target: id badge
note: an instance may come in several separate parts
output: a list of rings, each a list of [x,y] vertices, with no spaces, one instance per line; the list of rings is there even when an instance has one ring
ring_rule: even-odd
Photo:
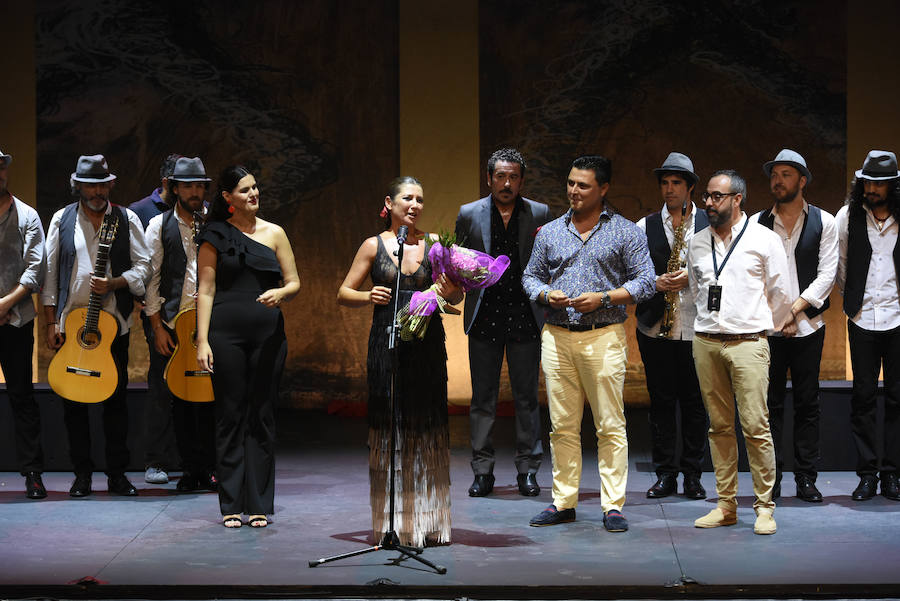
[[[712,285],[709,287],[708,302],[708,311],[719,311],[720,309],[722,293],[722,286],[718,285]]]

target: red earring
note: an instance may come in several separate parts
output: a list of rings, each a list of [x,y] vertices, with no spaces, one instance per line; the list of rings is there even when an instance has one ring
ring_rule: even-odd
[[[388,213],[387,207],[383,207],[381,210],[380,215],[381,218],[383,218],[387,217]]]
[[[234,208],[230,203],[228,207],[228,212],[231,214],[235,213],[234,212]]]

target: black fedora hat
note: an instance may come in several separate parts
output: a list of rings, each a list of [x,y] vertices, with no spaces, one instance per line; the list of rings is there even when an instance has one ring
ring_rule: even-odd
[[[169,181],[192,182],[211,182],[211,180],[206,174],[204,165],[199,157],[190,158],[186,157],[181,157],[176,161],[173,172],[168,177]]]
[[[98,154],[96,155],[83,155],[79,157],[75,172],[71,174],[71,181],[87,183],[100,183],[109,182],[115,180],[116,176],[110,173],[106,160],[103,155]]]
[[[877,181],[895,179],[900,177],[900,171],[898,171],[897,159],[893,152],[880,150],[871,150],[868,154],[864,162],[862,169],[856,171],[855,176],[859,179],[865,179]]]

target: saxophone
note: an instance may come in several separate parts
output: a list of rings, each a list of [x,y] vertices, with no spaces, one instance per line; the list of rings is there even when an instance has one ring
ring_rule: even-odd
[[[686,211],[686,201],[682,206],[682,217],[680,225],[675,228],[673,243],[670,256],[667,263],[667,273],[672,273],[684,268],[684,263],[681,257],[682,252],[685,246],[685,233],[687,226],[685,217]],[[679,291],[666,291],[664,294],[665,308],[658,335],[658,338],[670,338],[678,308]]]

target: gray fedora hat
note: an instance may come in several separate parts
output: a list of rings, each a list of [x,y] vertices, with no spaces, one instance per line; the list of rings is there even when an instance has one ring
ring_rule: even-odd
[[[106,160],[103,155],[98,154],[96,155],[83,155],[79,157],[75,172],[71,174],[71,180],[75,182],[92,183],[100,183],[109,182],[115,180],[116,176],[110,173]]]
[[[700,178],[694,172],[694,168],[691,159],[682,153],[676,152],[671,152],[666,158],[661,167],[653,170],[655,175],[659,177],[666,172],[672,172],[684,174],[691,184],[695,184]]]
[[[211,180],[206,174],[204,165],[199,157],[190,158],[186,157],[177,158],[172,174],[166,178],[172,181],[189,182],[210,182]]]
[[[811,182],[812,176],[808,168],[804,157],[795,151],[790,149],[784,148],[776,156],[774,160],[768,162],[763,165],[763,170],[767,177],[771,177],[771,173],[772,169],[775,165],[782,164],[788,165],[793,167],[799,171],[801,175],[805,176],[807,180],[807,185]]]
[[[7,154],[0,150],[0,162],[2,162],[2,168],[8,167],[12,160],[12,155]]]
[[[856,178],[859,178],[878,181],[894,179],[900,177],[898,170],[897,160],[894,152],[879,150],[871,150],[868,154],[861,169],[855,172]]]

